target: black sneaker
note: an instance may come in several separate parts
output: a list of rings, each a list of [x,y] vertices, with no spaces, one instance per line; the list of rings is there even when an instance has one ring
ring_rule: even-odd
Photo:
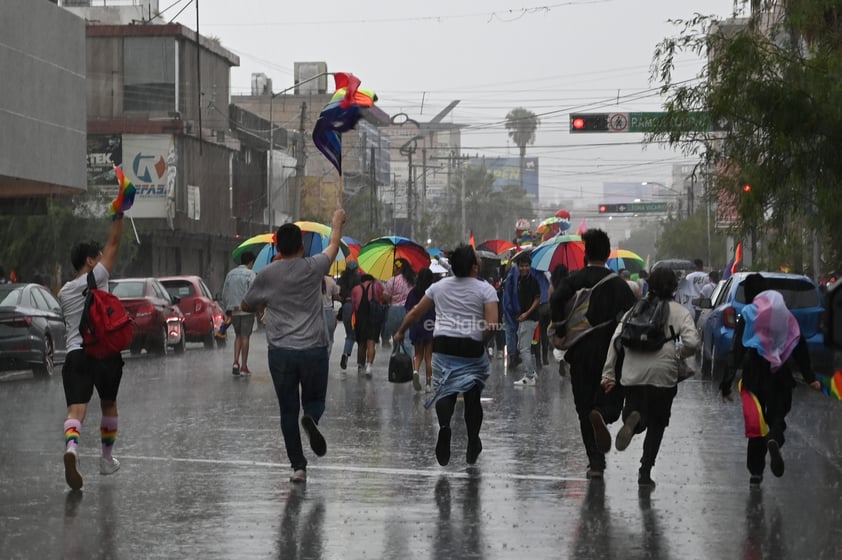
[[[440,427],[440,428],[435,449],[435,452],[438,463],[442,466],[446,466],[449,462],[451,450],[450,448],[451,440],[451,430],[450,426]]]
[[[348,357],[350,357],[346,354],[343,354],[340,361],[340,368],[344,371],[347,367]]]
[[[326,455],[326,441],[318,429],[316,423],[312,417],[306,415],[301,418],[301,424],[309,439],[311,448],[316,455],[320,457]]]
[[[231,370],[232,375],[237,376],[241,375],[240,374],[240,367],[238,363],[234,363],[232,366],[232,372]]]
[[[770,457],[770,469],[775,477],[780,477],[784,475],[785,465],[780,451],[780,447],[777,441],[769,438],[767,445]]]
[[[597,449],[602,453],[607,453],[611,447],[611,435],[601,414],[596,410],[592,410],[589,415],[590,421],[593,427]]]
[[[467,447],[466,458],[466,463],[473,466],[476,462],[480,453],[482,452],[482,443],[480,438],[476,436],[475,440],[469,439]]]
[[[623,451],[628,447],[632,439],[635,434],[635,430],[640,420],[640,414],[636,411],[632,411],[625,421],[622,427],[617,434],[615,442],[615,446],[618,451]]]

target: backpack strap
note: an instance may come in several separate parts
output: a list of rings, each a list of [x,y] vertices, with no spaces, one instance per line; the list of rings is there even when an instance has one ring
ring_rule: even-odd
[[[97,289],[97,287],[96,280],[94,275],[93,270],[92,270],[88,272],[87,277],[87,286],[88,290],[92,290]]]

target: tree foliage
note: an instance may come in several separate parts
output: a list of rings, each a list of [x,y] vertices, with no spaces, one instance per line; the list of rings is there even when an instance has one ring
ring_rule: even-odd
[[[711,16],[697,15],[688,20],[673,21],[681,29],[676,36],[664,39],[656,49],[651,72],[666,96],[666,117],[648,141],[665,141],[691,155],[697,155],[713,200],[736,200],[739,214],[738,233],[752,231],[764,246],[766,266],[774,266],[803,253],[803,240],[812,227],[822,232],[827,259],[839,264],[842,230],[836,226],[842,218],[842,207],[836,194],[842,179],[842,158],[837,157],[842,133],[842,28],[842,4],[837,0],[791,0],[740,18],[721,21]],[[693,81],[677,82],[672,75],[675,64],[684,52],[708,56],[708,62]],[[714,122],[729,124],[728,133],[692,130],[681,124],[689,112],[707,111]],[[750,193],[742,192],[742,184],[752,185]]]
[[[519,147],[520,169],[520,187],[524,189],[524,177],[526,146],[534,143],[537,129],[540,124],[540,119],[532,112],[522,107],[518,107],[510,111],[506,116],[505,126],[511,139]]]

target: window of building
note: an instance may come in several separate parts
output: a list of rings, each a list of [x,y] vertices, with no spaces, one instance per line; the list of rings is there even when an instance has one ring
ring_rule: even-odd
[[[174,111],[176,107],[175,91],[175,39],[171,37],[126,37],[124,45],[124,111]]]

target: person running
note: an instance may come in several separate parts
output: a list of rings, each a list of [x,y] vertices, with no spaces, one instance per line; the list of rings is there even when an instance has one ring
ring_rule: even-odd
[[[539,309],[541,294],[539,282],[531,273],[531,257],[527,254],[522,254],[516,261],[518,271],[517,284],[517,299],[519,308],[521,312],[516,318],[518,324],[517,331],[517,343],[518,351],[524,371],[523,377],[514,382],[514,386],[534,386],[536,382],[536,372],[535,361],[536,357],[532,350],[534,335],[539,319]]]
[[[786,469],[780,448],[785,444],[786,417],[792,406],[792,392],[795,386],[792,370],[792,361],[796,362],[804,381],[813,389],[820,390],[822,385],[815,378],[806,341],[802,334],[797,320],[788,309],[780,293],[766,288],[766,281],[760,274],[755,273],[747,276],[742,283],[746,304],[737,319],[729,362],[719,388],[723,399],[730,400],[734,380],[741,371],[741,380],[738,386],[742,403],[745,422],[745,433],[748,440],[746,454],[746,467],[750,474],[750,487],[759,487],[763,480],[767,451],[770,457],[770,469],[775,477],[781,477]]]
[[[490,373],[490,363],[485,348],[486,342],[492,337],[498,322],[497,294],[493,286],[478,278],[480,262],[471,245],[461,245],[454,250],[450,258],[453,275],[431,285],[419,302],[406,316],[396,332],[394,339],[396,343],[402,343],[407,328],[422,318],[434,306],[436,315],[433,338],[433,395],[425,404],[425,408],[435,407],[440,426],[435,451],[438,463],[443,466],[449,463],[451,452],[451,421],[459,393],[464,395],[464,413],[467,435],[466,462],[470,465],[475,464],[482,449],[482,443],[479,435],[483,417],[481,394]]]
[[[565,352],[565,359],[570,366],[570,376],[574,402],[579,420],[581,436],[588,458],[587,479],[602,479],[606,467],[605,454],[610,450],[611,437],[606,424],[617,420],[621,413],[623,402],[622,386],[618,385],[607,396],[601,388],[601,378],[610,342],[619,317],[636,303],[636,298],[626,282],[618,276],[605,281],[591,293],[587,317],[591,325],[605,325],[585,335]],[[606,265],[610,250],[610,240],[607,234],[599,229],[590,229],[582,235],[585,246],[586,267],[573,272],[559,283],[552,296],[551,303],[554,323],[562,320],[568,303],[580,288],[592,288],[612,272]]]
[[[383,330],[384,340],[388,342],[406,315],[405,303],[408,295],[416,281],[416,275],[409,262],[404,258],[395,258],[393,266],[393,275],[384,285],[381,301],[389,306]],[[406,354],[411,354],[411,349],[405,347]]]
[[[426,392],[431,392],[432,367],[432,352],[433,330],[435,322],[435,308],[433,307],[422,317],[410,327],[409,334],[414,348],[413,363],[413,386],[416,391],[420,391],[421,387],[419,373],[422,362],[425,364]],[[433,284],[435,277],[430,268],[423,268],[419,273],[415,285],[407,297],[405,307],[408,313],[420,302],[429,286]]]
[[[380,336],[384,319],[373,315],[370,311],[372,302],[381,301],[383,287],[381,283],[368,274],[361,276],[361,283],[352,289],[352,309],[354,316],[354,325],[356,341],[358,346],[357,362],[358,366],[358,374],[364,372],[367,378],[372,378],[372,368],[376,353],[377,342]]]
[[[669,316],[664,335],[668,338],[673,332],[680,337],[681,345],[669,339],[658,351],[644,351],[621,347],[619,339],[623,329],[623,322],[619,323],[612,337],[602,375],[602,387],[607,394],[615,388],[617,381],[616,370],[619,363],[622,368],[622,382],[625,393],[625,405],[622,412],[623,426],[616,435],[615,445],[617,450],[622,451],[628,447],[634,435],[646,431],[637,483],[642,487],[655,487],[651,474],[665,430],[669,423],[673,399],[677,395],[678,375],[683,359],[694,355],[699,343],[699,337],[691,314],[685,307],[672,300],[677,287],[677,278],[672,270],[665,268],[654,269],[649,279],[649,292],[646,298],[669,301]]]
[[[276,243],[281,258],[263,268],[247,291],[240,306],[246,312],[265,310],[269,368],[279,405],[281,429],[287,454],[293,473],[290,479],[293,483],[306,483],[307,460],[303,452],[299,427],[299,413],[303,407],[301,426],[308,437],[312,451],[320,457],[325,455],[327,448],[325,439],[317,427],[324,412],[329,369],[328,340],[322,301],[322,282],[338,252],[346,215],[341,207],[333,213],[329,243],[322,253],[305,258],[300,227],[292,223],[283,224],[277,230]]]
[[[360,275],[358,262],[354,260],[349,260],[337,283],[340,289],[340,293],[339,297],[342,304],[340,312],[345,332],[345,337],[342,357],[340,360],[340,369],[345,370],[353,349],[356,338],[352,321],[353,313],[351,295],[353,288],[360,284]]]
[[[62,378],[67,409],[64,425],[65,452],[63,457],[66,483],[73,490],[79,490],[83,486],[78,449],[82,424],[86,417],[87,409],[95,387],[99,396],[102,414],[100,428],[101,443],[100,474],[111,475],[120,468],[120,463],[112,454],[118,430],[118,416],[117,399],[124,363],[119,353],[104,359],[97,359],[90,356],[83,350],[80,326],[86,300],[88,272],[92,272],[98,289],[107,290],[109,277],[117,257],[123,230],[123,214],[118,212],[112,222],[105,246],[101,248],[97,242],[84,242],[76,244],[71,251],[71,262],[77,275],[60,289],[58,296],[66,326],[65,338],[67,353],[62,370]]]
[[[239,266],[228,272],[224,281],[222,292],[222,298],[226,313],[230,313],[235,335],[234,350],[234,359],[232,367],[232,375],[251,375],[248,366],[249,344],[254,325],[254,314],[247,312],[240,307],[243,297],[255,279],[256,274],[253,270],[255,256],[252,252],[246,251],[241,255]]]

